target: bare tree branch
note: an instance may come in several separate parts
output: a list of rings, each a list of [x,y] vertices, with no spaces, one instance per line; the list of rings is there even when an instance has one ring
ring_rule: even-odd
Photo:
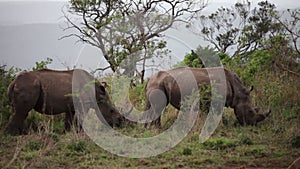
[[[67,11],[74,16],[82,21],[78,23],[69,16],[64,13],[64,17],[69,25],[64,30],[75,29],[79,33],[71,33],[62,37],[62,38],[75,37],[82,41],[100,49],[103,55],[108,62],[112,70],[115,72],[122,62],[128,62],[129,65],[136,65],[136,62],[150,58],[151,54],[148,51],[163,50],[162,48],[152,47],[153,49],[147,51],[149,44],[159,45],[156,43],[149,43],[156,38],[160,38],[162,33],[172,27],[175,22],[187,22],[206,6],[205,0],[194,1],[186,0],[137,0],[129,1],[125,3],[120,0],[106,0],[84,1],[70,0],[70,5]]]

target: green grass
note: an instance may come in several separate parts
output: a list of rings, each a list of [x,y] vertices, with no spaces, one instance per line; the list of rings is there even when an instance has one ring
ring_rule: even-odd
[[[278,123],[279,119],[271,118],[257,126],[251,126],[245,127],[237,126],[228,119],[234,119],[234,115],[229,111],[225,113],[223,119],[227,123],[221,123],[212,137],[202,144],[199,143],[198,137],[201,125],[197,125],[184,140],[171,150],[157,156],[149,158],[136,159],[121,157],[110,153],[96,145],[87,135],[73,131],[63,134],[55,132],[62,130],[55,127],[51,129],[43,129],[36,131],[32,131],[27,135],[11,137],[0,133],[0,168],[100,168],[156,168],[160,169],[195,168],[271,168],[286,168],[296,157],[300,156],[299,139],[299,118],[293,118],[288,121],[279,123],[283,126],[272,126]],[[157,134],[163,130],[153,129],[146,131],[140,125],[139,127],[121,128],[119,131],[135,137],[149,137]],[[177,112],[173,111],[174,115],[165,115],[164,118],[174,118]],[[162,120],[169,124],[167,119]],[[197,123],[201,123],[200,119]]]

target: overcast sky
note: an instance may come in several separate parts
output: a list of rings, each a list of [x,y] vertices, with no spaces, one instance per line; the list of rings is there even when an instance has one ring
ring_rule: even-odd
[[[99,57],[99,51],[87,46],[82,46],[75,44],[75,40],[67,40],[57,41],[61,36],[65,34],[58,25],[58,23],[63,21],[61,17],[62,16],[61,7],[69,0],[0,0],[0,36],[2,37],[0,40],[0,64],[14,65],[18,67],[27,68],[34,66],[35,62],[43,60],[49,56],[53,57],[56,63],[52,68],[65,68],[65,66],[58,62],[62,62],[71,67],[75,65],[85,65],[84,61],[87,57]],[[203,46],[207,45],[200,38],[189,32],[182,30],[169,30],[167,33],[166,38],[168,38],[168,48],[174,52],[175,57],[179,61],[182,57],[200,44]],[[221,6],[228,7],[237,2],[241,2],[244,0],[208,0],[208,7],[203,11],[209,13],[215,10]],[[278,9],[295,8],[300,7],[300,4],[298,0],[269,0],[269,2],[274,3]],[[29,2],[40,2],[59,1],[62,3],[37,3],[37,5],[32,5],[33,3],[24,3]],[[263,0],[251,0],[250,2],[254,5]],[[93,68],[100,66],[98,65],[92,65]],[[31,26],[28,24],[40,24]],[[41,24],[52,24],[50,25],[39,25]],[[48,33],[43,33],[42,31],[46,31]],[[13,3],[17,1],[21,3]],[[84,59],[81,63],[80,59]]]
[[[269,0],[269,2],[271,2],[277,5],[278,8],[292,8],[299,7],[300,5],[298,4],[300,4],[298,0]],[[233,4],[237,2],[241,2],[244,0],[208,0],[210,4],[211,3],[226,3]],[[0,0],[0,2],[3,1],[34,1],[43,1],[41,0]],[[257,4],[257,2],[263,1],[261,0],[251,0],[249,1],[253,4]],[[50,1],[69,1],[67,0],[47,0]]]

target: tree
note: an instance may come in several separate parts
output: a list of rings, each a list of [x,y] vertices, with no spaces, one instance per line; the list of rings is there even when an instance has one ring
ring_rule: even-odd
[[[81,41],[87,43],[100,49],[104,57],[109,64],[109,67],[98,69],[102,70],[110,68],[114,72],[123,64],[121,68],[125,69],[124,72],[129,75],[133,75],[132,70],[136,72],[136,62],[143,62],[142,75],[145,67],[145,60],[152,57],[153,52],[159,50],[164,50],[165,42],[160,39],[162,35],[160,34],[169,29],[176,22],[187,22],[195,15],[205,7],[204,1],[176,0],[135,0],[131,1],[113,0],[70,0],[68,11],[72,16],[76,16],[81,22],[79,23],[73,18],[65,13],[65,17],[69,26],[65,29],[73,29],[77,30],[77,33],[70,34],[63,37],[63,38],[73,36],[77,37]]]
[[[241,35],[239,39],[238,53],[245,53],[249,52],[254,51],[257,49],[264,49],[265,47],[264,42],[278,35],[282,34],[284,30],[283,29],[282,25],[276,20],[277,15],[278,17],[278,12],[275,5],[270,3],[267,1],[262,1],[258,3],[259,7],[260,8],[254,8],[251,12],[251,14],[247,20],[247,24],[245,26],[242,30]]]
[[[287,32],[286,34],[291,41],[292,41],[294,49],[297,51],[298,55],[300,55],[300,48],[299,44],[300,36],[300,9],[296,9],[292,10],[291,9],[287,9],[282,15],[288,15],[284,18],[282,18],[278,15],[276,18],[278,22],[282,25]]]
[[[217,11],[207,16],[202,15],[199,19],[195,21],[196,30],[194,32],[201,35],[205,41],[210,42],[219,52],[226,53],[229,47],[233,46],[238,44],[238,38],[240,34],[241,29],[245,26],[247,18],[248,18],[250,9],[250,2],[247,1],[247,3],[236,3],[234,7],[230,8],[221,7],[217,9]]]
[[[227,8],[221,7],[215,12],[208,16],[200,16],[200,25],[201,31],[197,32],[207,41],[213,44],[216,49],[220,52],[225,53],[230,49],[232,50],[233,56],[240,56],[248,54],[257,49],[264,49],[264,41],[265,41],[277,35],[282,34],[284,30],[280,23],[276,19],[278,16],[278,12],[275,5],[270,3],[267,1],[258,2],[258,6],[251,10],[251,5],[249,1],[245,1],[242,3],[237,3],[231,8]]]
[[[186,54],[183,61],[174,66],[177,67],[184,66],[200,68],[209,67],[214,67],[219,66],[221,65],[218,53],[215,49],[209,46],[204,47],[200,46],[195,49],[197,50],[191,50],[191,53]]]

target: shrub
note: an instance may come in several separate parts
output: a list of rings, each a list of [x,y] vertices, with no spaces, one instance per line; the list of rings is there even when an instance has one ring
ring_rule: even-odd
[[[293,148],[300,148],[300,135],[298,135],[294,137],[291,139],[291,144]]]
[[[11,116],[12,112],[11,108],[9,104],[9,99],[7,94],[7,90],[10,83],[15,79],[16,75],[16,73],[20,71],[20,69],[16,68],[13,67],[7,70],[6,69],[6,65],[2,65],[1,67],[0,65],[0,127],[6,125],[8,121],[10,116]]]

